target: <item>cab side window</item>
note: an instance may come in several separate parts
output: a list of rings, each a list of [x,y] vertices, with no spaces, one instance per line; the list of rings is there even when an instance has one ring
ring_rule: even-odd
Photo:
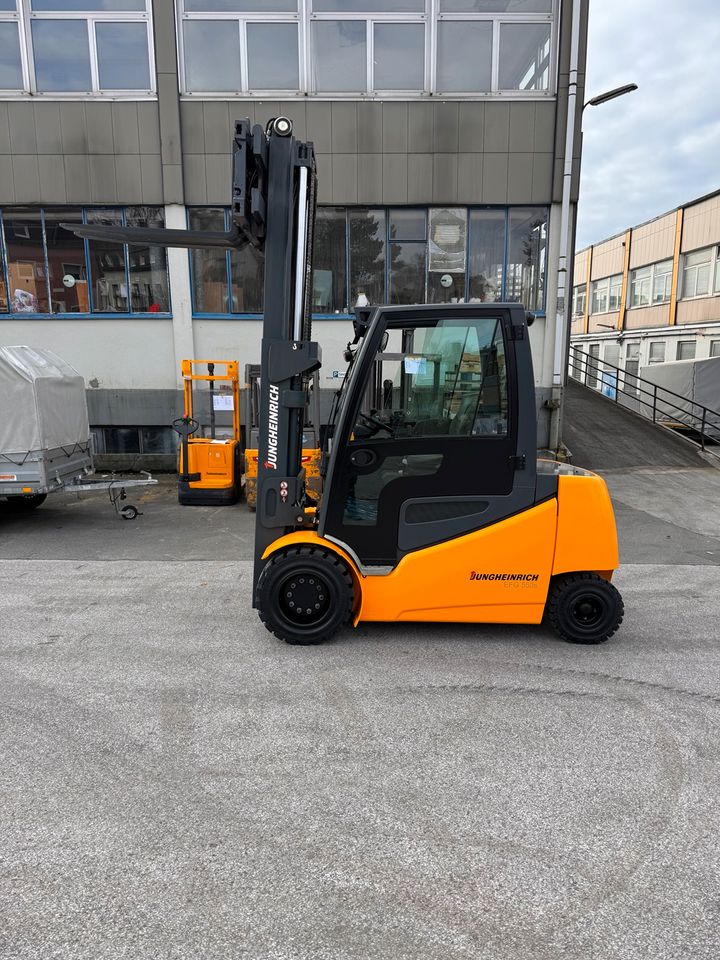
[[[403,331],[401,351],[394,353],[386,349],[377,355],[372,376],[353,431],[354,440],[442,436],[506,436],[508,429],[508,392],[505,351],[501,325],[498,319],[484,318],[479,320],[429,321]]]

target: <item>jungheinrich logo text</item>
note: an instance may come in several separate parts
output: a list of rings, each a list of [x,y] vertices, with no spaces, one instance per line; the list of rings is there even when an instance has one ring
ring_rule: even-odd
[[[279,390],[277,386],[271,383],[269,389],[268,432],[268,454],[264,466],[268,469],[277,469],[278,426],[279,398]]]
[[[472,571],[469,578],[470,580],[481,581],[509,581],[534,582],[539,580],[539,574],[525,573],[480,573]]]

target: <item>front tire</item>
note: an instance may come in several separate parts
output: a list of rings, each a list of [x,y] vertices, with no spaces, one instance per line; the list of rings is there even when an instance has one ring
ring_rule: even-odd
[[[301,546],[277,553],[268,562],[262,572],[256,592],[256,603],[260,618],[268,630],[288,644],[299,645],[319,644],[329,639],[351,619],[354,597],[353,581],[349,569],[343,560],[331,551],[315,547]]]
[[[598,644],[606,641],[615,633],[623,620],[624,608],[622,597],[613,584],[594,573],[575,573],[556,577],[551,585],[546,606],[546,618],[562,639],[568,642],[583,644]]]

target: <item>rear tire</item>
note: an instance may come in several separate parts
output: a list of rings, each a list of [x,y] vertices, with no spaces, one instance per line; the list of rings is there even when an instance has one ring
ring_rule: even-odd
[[[268,630],[288,644],[299,645],[319,644],[329,639],[343,626],[349,622],[352,612],[354,596],[353,582],[349,569],[343,560],[331,551],[315,547],[302,546],[279,552],[270,559],[263,570],[258,585],[255,598],[260,618]]]
[[[47,494],[38,494],[34,495],[21,495],[8,497],[4,500],[0,500],[0,509],[9,513],[24,513],[32,511],[41,505],[47,499]]]
[[[546,605],[546,618],[561,638],[567,642],[583,644],[598,644],[606,641],[615,633],[623,620],[624,608],[622,597],[613,584],[594,573],[575,573],[557,577],[552,582]]]

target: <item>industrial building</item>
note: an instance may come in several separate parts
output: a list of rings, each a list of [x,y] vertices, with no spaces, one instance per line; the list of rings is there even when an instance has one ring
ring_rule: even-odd
[[[641,368],[668,361],[700,359],[720,356],[720,194],[718,190],[576,253],[574,264],[574,281],[571,332],[571,344],[597,360],[619,367],[634,377]]]
[[[584,82],[587,0],[237,0],[0,0],[0,197],[2,240],[0,283],[0,345],[23,344],[54,350],[85,377],[95,446],[98,453],[168,454],[176,440],[168,425],[180,410],[180,363],[184,358],[237,359],[241,365],[259,362],[263,265],[246,252],[193,251],[82,241],[60,226],[67,221],[223,229],[229,224],[230,150],[233,121],[246,116],[260,124],[279,114],[292,119],[297,137],[315,142],[319,177],[313,332],[323,348],[322,389],[326,403],[342,377],[352,308],[367,302],[519,301],[538,315],[532,333],[541,447],[549,443],[556,338],[565,338],[562,301],[557,302],[563,188],[569,189],[570,219],[576,201],[579,145],[570,172],[564,161],[568,131],[578,131]]]

